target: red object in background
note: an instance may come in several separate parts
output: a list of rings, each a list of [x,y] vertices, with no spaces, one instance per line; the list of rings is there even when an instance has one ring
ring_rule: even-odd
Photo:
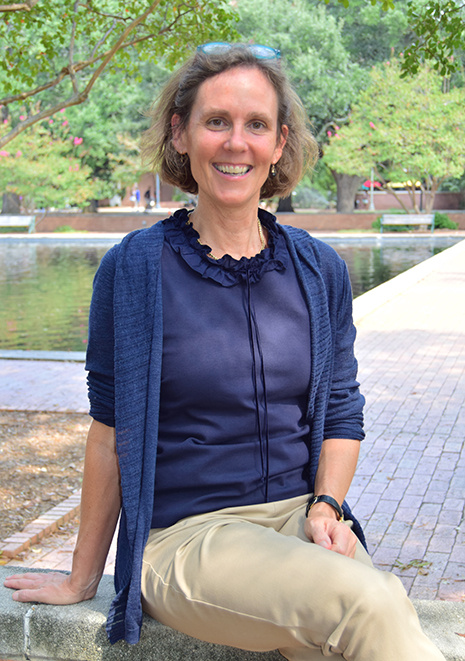
[[[367,180],[361,185],[366,188],[370,188],[372,183],[371,180]],[[381,183],[377,181],[373,181],[373,187],[376,188],[382,188],[382,187]]]

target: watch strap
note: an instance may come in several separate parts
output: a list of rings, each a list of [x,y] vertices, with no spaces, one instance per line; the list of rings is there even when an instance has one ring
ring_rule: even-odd
[[[307,505],[306,510],[306,517],[314,505],[320,502],[325,503],[333,507],[336,512],[338,516],[338,521],[343,521],[344,517],[343,510],[339,504],[332,496],[324,495],[316,495],[310,498]]]

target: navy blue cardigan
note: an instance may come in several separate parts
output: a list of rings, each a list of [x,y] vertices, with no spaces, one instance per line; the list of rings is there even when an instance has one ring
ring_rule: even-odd
[[[107,620],[107,631],[110,643],[122,639],[134,644],[139,640],[142,619],[141,598],[141,571],[143,554],[151,523],[156,461],[163,334],[162,318],[161,257],[164,240],[164,225],[160,222],[148,229],[131,233],[105,255],[95,278],[89,325],[89,340],[86,369],[99,372],[106,379],[114,382],[116,442],[121,473],[122,505],[115,573],[115,597]],[[302,287],[309,312],[311,341],[311,370],[307,409],[310,422],[310,465],[311,487],[316,474],[322,441],[326,438],[363,439],[363,399],[356,380],[357,365],[353,352],[355,330],[352,321],[352,296],[346,265],[331,247],[296,228],[279,226],[284,235]],[[363,541],[363,532],[344,502],[345,517],[354,520],[354,530]]]

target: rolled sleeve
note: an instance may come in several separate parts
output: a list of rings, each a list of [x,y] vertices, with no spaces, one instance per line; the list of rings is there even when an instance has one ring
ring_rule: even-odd
[[[115,426],[114,399],[114,328],[113,305],[114,277],[117,245],[104,256],[95,276],[93,286],[93,294],[90,308],[89,321],[89,336],[85,367],[88,372],[87,382],[90,407],[89,414],[96,420],[110,426]]]
[[[337,325],[334,335],[334,364],[329,401],[326,415],[324,433],[324,438],[345,438],[357,440],[362,440],[365,436],[363,429],[363,409],[365,400],[359,389],[359,383],[357,379],[358,364],[354,354],[354,346],[356,331],[352,317],[352,292],[347,267],[341,259],[341,272],[339,280],[341,287],[338,298],[337,313]]]

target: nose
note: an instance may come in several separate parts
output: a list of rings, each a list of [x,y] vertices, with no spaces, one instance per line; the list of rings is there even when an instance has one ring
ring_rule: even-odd
[[[244,151],[247,147],[245,136],[245,132],[244,127],[237,125],[233,125],[228,133],[226,144],[226,149],[233,152],[240,152]]]

